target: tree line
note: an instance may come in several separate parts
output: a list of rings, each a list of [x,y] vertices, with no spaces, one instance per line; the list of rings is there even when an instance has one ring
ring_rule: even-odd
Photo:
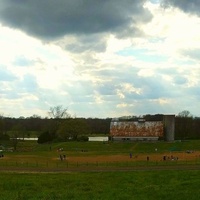
[[[7,140],[12,139],[14,148],[16,148],[17,142],[17,138],[24,138],[31,137],[33,132],[36,134],[35,137],[38,137],[38,143],[42,143],[56,141],[81,140],[87,140],[87,136],[91,134],[94,135],[109,135],[111,118],[99,119],[101,118],[74,118],[70,116],[66,109],[60,106],[50,108],[49,114],[50,118],[42,118],[36,115],[26,118],[22,117],[18,118],[13,118],[1,116],[0,119],[0,140]],[[194,139],[200,139],[200,118],[192,116],[189,111],[183,111],[175,117],[175,139],[181,140]],[[158,121],[162,120],[163,114],[152,115],[148,115],[142,116],[147,121]],[[132,119],[140,118],[136,116],[132,116]]]
[[[49,118],[42,118],[37,116],[25,118],[24,117],[16,118],[5,117],[1,116],[0,119],[0,141],[12,139],[13,142],[17,142],[16,138],[21,138],[38,137],[38,143],[42,143],[54,141],[82,140],[87,140],[86,135],[108,135],[109,133],[111,118],[99,119],[101,118],[73,118],[69,116],[61,118],[57,116],[54,119],[53,117]],[[18,144],[13,144],[14,147]]]

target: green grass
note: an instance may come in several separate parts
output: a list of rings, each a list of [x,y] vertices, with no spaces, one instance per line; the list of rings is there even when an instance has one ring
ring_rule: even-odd
[[[130,151],[134,154],[142,153],[149,154],[154,153],[156,147],[159,153],[173,151],[200,150],[200,141],[196,141],[178,142],[168,143],[164,142],[146,143],[142,142],[128,143],[114,143],[92,142],[72,142],[45,144],[41,145],[34,141],[23,141],[19,142],[16,152],[5,152],[5,158],[0,158],[0,169],[14,170],[18,169],[21,173],[7,172],[0,172],[0,200],[32,200],[37,199],[42,200],[61,199],[80,200],[89,199],[93,200],[97,199],[108,200],[106,199],[122,200],[126,199],[143,200],[152,200],[156,199],[169,200],[173,199],[180,200],[196,200],[200,199],[199,189],[200,181],[200,170],[183,170],[185,165],[191,165],[200,166],[200,160],[196,160],[191,162],[161,162],[159,163],[151,161],[107,163],[75,163],[71,164],[66,161],[51,160],[59,155],[56,149],[63,148],[66,155],[79,156],[109,155],[124,154],[129,155]],[[140,171],[116,171],[119,169],[125,169],[128,167],[133,169],[140,169]],[[52,171],[61,170],[61,173],[39,173],[40,169],[42,171]],[[100,171],[103,167],[111,172],[89,172],[92,170]],[[155,171],[155,167],[163,167],[164,164],[165,169]],[[71,172],[78,169],[88,171],[86,172]],[[173,170],[167,170],[174,165],[179,165]],[[70,172],[65,172],[69,168],[74,169]],[[86,149],[86,153],[81,151]],[[27,168],[30,170],[28,174]],[[141,166],[146,168],[140,168]]]
[[[21,151],[28,149],[26,150],[31,150],[35,152],[40,151],[38,152],[45,151],[49,151],[51,145],[52,150],[56,150],[60,148],[62,148],[66,151],[73,153],[81,152],[81,150],[85,150],[89,153],[94,154],[109,154],[130,153],[128,152],[137,153],[150,153],[155,152],[155,149],[158,149],[158,152],[162,153],[163,152],[175,151],[196,150],[200,150],[200,141],[198,140],[189,140],[191,141],[178,142],[180,141],[170,142],[165,142],[161,141],[157,142],[135,142],[131,143],[121,142],[111,142],[107,143],[99,142],[64,142],[48,144],[37,144],[37,141],[21,141],[18,145],[18,150]]]
[[[64,153],[69,156],[83,156],[106,155],[118,155],[120,154],[129,155],[130,151],[133,155],[142,154],[147,154],[151,155],[151,153],[155,153],[156,148],[158,153],[177,151],[196,150],[200,150],[200,140],[193,140],[185,142],[161,142],[163,141],[155,142],[135,142],[131,143],[119,142],[111,142],[107,143],[99,142],[64,142],[60,143],[42,144],[37,144],[37,141],[20,141],[17,146],[17,152],[5,152],[5,156],[12,156],[14,161],[20,156],[26,156],[26,161],[34,161],[34,162],[42,160],[45,162],[52,158],[58,157],[59,153],[58,154],[57,149],[62,148],[64,149]],[[5,145],[8,146],[8,144]]]
[[[0,169],[8,168],[9,169],[13,169],[17,168],[22,170],[26,169],[30,170],[32,169],[37,171],[41,169],[41,170],[45,171],[54,170],[70,170],[70,168],[89,170],[92,168],[97,169],[101,167],[108,169],[111,168],[123,168],[143,166],[147,167],[152,166],[156,167],[159,166],[172,166],[181,167],[185,165],[200,165],[200,157],[195,157],[197,158],[191,161],[186,160],[182,160],[170,162],[162,162],[162,153],[171,151],[178,150],[184,151],[188,149],[199,150],[199,141],[175,142],[170,143],[162,142],[147,143],[143,142],[125,143],[120,143],[86,142],[67,142],[47,144],[39,144],[35,141],[20,141],[17,148],[17,152],[4,152],[5,159],[0,157]],[[161,161],[151,161],[147,162],[146,159],[142,161],[138,161],[134,159],[130,159],[127,161],[114,162],[110,161],[98,161],[98,157],[93,163],[83,162],[73,162],[66,160],[62,162],[59,159],[59,154],[66,154],[67,157],[74,156],[83,156],[85,157],[103,155],[118,155],[125,154],[129,159],[129,153],[131,152],[135,155],[146,155],[148,154],[151,158],[151,153],[155,153],[155,148],[158,149],[157,153],[160,154]],[[62,148],[65,150],[62,152],[57,152],[58,148]],[[83,153],[82,150],[86,150]]]
[[[82,200],[86,199],[97,200],[95,199],[110,200],[112,199],[117,200],[131,199],[138,200],[169,200],[173,199],[180,200],[199,200],[200,198],[199,188],[200,182],[200,171],[139,171],[137,172],[103,172],[71,173],[63,173],[45,174],[37,173],[27,174],[23,173],[19,174],[15,173],[0,173],[0,186],[1,200],[5,200],[9,199],[16,200],[44,200],[42,199],[49,200],[64,200],[68,199],[73,200]]]
[[[37,141],[20,141],[17,146],[17,150],[21,152],[46,152],[50,150],[50,145],[53,151],[55,151],[60,148],[64,148],[64,150],[69,152],[72,153],[77,153],[82,151],[80,150],[85,150],[89,153],[94,154],[108,154],[131,153],[129,152],[136,153],[150,153],[155,152],[155,149],[158,149],[158,152],[162,153],[163,152],[175,151],[196,150],[200,150],[200,140],[189,140],[191,141],[187,141],[179,142],[181,141],[167,142],[160,141],[156,142],[132,142],[128,143],[124,142],[108,142],[110,143],[104,142],[65,142],[46,144],[37,144]],[[0,143],[8,147],[12,145],[7,142],[3,142],[1,141]]]

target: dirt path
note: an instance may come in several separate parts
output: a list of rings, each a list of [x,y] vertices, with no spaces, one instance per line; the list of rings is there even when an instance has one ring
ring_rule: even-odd
[[[197,151],[188,153],[186,152],[160,153],[142,154],[132,155],[131,159],[129,154],[125,155],[126,154],[120,155],[100,155],[90,156],[92,155],[84,156],[67,156],[65,162],[74,163],[73,167],[67,165],[64,167],[59,167],[60,165],[52,167],[42,167],[42,168],[38,166],[33,168],[24,166],[16,167],[18,166],[0,166],[0,171],[3,172],[26,173],[59,173],[82,172],[94,172],[125,171],[132,171],[163,170],[200,170],[200,165],[197,163],[200,163],[200,151]],[[147,162],[143,165],[136,164],[135,166],[132,162],[136,162],[138,161],[145,161]],[[52,162],[61,163],[59,160],[59,157],[52,158]],[[122,163],[126,161],[127,165],[123,166],[118,165],[117,162]],[[109,165],[105,164],[103,167],[102,163],[115,163],[116,161],[116,165]],[[193,162],[193,166],[190,162],[187,163],[187,161],[197,161],[199,162]],[[148,165],[147,158],[149,156],[149,163]],[[164,155],[167,161],[163,160]],[[170,163],[175,161],[175,163],[173,164]],[[153,165],[150,164],[155,161]],[[9,157],[3,159],[9,159]],[[76,167],[76,162],[78,164]],[[130,166],[129,163],[132,163]]]
[[[163,161],[164,159],[173,161],[174,160],[185,161],[200,160],[200,152],[198,151],[196,151],[192,153],[180,152],[166,153],[158,154],[160,153],[148,154],[142,154],[132,155],[132,157],[131,158],[129,154],[125,155],[111,155],[83,156],[71,156],[67,157],[68,162],[72,162],[76,163],[77,162],[82,163],[86,163],[86,162],[90,163],[94,163],[99,162],[99,163],[108,162],[119,162],[138,161],[146,161],[148,156],[150,162],[151,161]],[[58,158],[53,158],[56,159],[60,159]]]

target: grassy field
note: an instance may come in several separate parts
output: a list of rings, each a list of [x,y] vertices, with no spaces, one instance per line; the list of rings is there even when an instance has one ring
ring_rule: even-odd
[[[196,164],[200,165],[200,151],[198,156],[196,153],[187,154],[186,151],[190,150],[195,152],[200,150],[200,141],[193,140],[195,141],[175,142],[156,142],[150,143],[146,142],[122,143],[112,142],[108,143],[100,142],[69,142],[46,144],[41,145],[34,141],[19,141],[16,152],[4,152],[4,158],[0,158],[0,168],[33,168],[50,169],[54,168],[58,169],[84,167],[84,168],[101,167],[128,167],[143,166],[182,165],[189,164],[196,165]],[[163,162],[162,158],[164,154],[169,156],[174,155],[178,155],[183,157],[177,162]],[[60,155],[66,155],[67,158],[61,162]],[[146,162],[147,155],[151,158],[149,162]],[[130,152],[133,156],[133,159],[129,159]],[[62,151],[58,150],[62,148]]]
[[[174,162],[169,161],[163,162],[142,160],[147,154],[151,157],[156,155],[160,156],[166,153],[177,153],[182,152],[187,155],[192,157],[193,153],[189,154],[185,153],[188,149],[195,152],[200,150],[200,141],[192,141],[165,143],[167,142],[143,143],[138,142],[132,143],[114,143],[92,142],[73,142],[46,144],[40,145],[35,141],[19,141],[16,152],[3,152],[4,157],[0,159],[0,200],[23,200],[36,199],[40,200],[63,199],[80,199],[92,200],[99,199],[105,200],[107,199],[122,200],[126,199],[143,200],[152,200],[156,199],[169,200],[174,199],[179,200],[196,200],[200,199],[199,189],[200,181],[200,161],[199,157],[194,160],[188,161],[181,160]],[[118,161],[100,162],[99,158],[108,159],[118,158]],[[130,151],[134,155],[139,155],[141,160],[129,158]],[[62,161],[58,158],[59,154],[67,154],[67,159]],[[78,157],[78,161],[83,160],[83,162],[76,162]],[[91,162],[85,160],[91,158]],[[126,160],[119,160],[123,158]]]
[[[86,150],[88,153],[93,154],[108,154],[129,153],[129,152],[136,153],[148,153],[155,152],[155,148],[159,151],[157,152],[176,151],[196,150],[200,150],[200,141],[198,140],[191,140],[187,141],[183,141],[165,142],[161,141],[157,142],[135,142],[131,143],[121,142],[109,142],[111,143],[103,142],[64,142],[60,143],[44,144],[37,144],[37,141],[23,141],[19,142],[17,149],[18,151],[25,152],[25,151],[40,152],[49,151],[51,146],[51,150],[56,150],[62,148],[70,153],[76,153],[81,151],[82,150]]]
[[[143,200],[169,200],[173,199],[180,200],[199,200],[200,198],[199,188],[200,182],[200,171],[140,171],[136,172],[93,172],[81,173],[82,172],[71,173],[0,173],[0,186],[1,200],[39,200],[67,200],[65,199],[74,200],[90,199],[93,200],[99,199],[106,200],[122,200],[126,199]]]

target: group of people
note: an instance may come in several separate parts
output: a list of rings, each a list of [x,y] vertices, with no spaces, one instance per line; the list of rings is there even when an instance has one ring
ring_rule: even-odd
[[[178,159],[178,157],[172,156],[174,155],[168,156],[164,155],[163,157],[163,161],[169,161],[169,160],[173,161],[177,161]],[[129,156],[131,159],[133,157],[132,153],[130,153]],[[146,160],[149,161],[150,159],[149,155],[148,157],[147,155]]]
[[[63,155],[61,154],[60,153],[59,157],[61,161],[66,160],[66,155],[64,153]]]
[[[174,161],[174,160],[177,161],[178,159],[178,157],[174,157],[173,155],[169,156],[163,156],[163,161],[169,160]]]

